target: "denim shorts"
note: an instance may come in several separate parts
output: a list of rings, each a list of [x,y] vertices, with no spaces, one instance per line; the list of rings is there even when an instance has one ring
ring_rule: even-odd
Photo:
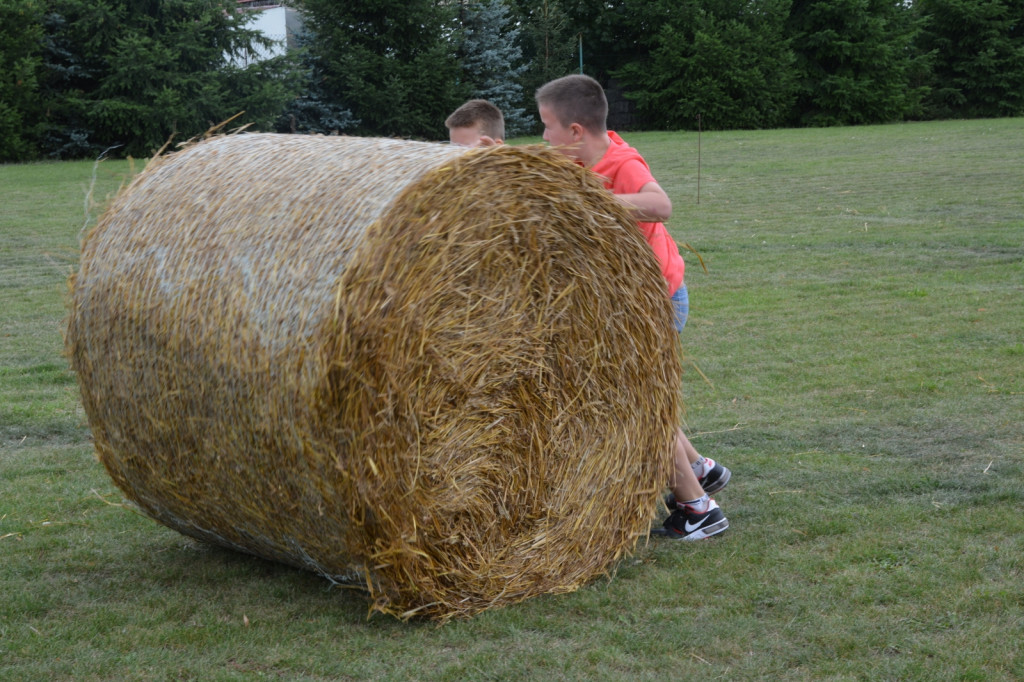
[[[686,285],[682,284],[672,296],[671,299],[673,305],[675,316],[675,325],[678,332],[682,331],[685,325],[688,315],[689,303]]]

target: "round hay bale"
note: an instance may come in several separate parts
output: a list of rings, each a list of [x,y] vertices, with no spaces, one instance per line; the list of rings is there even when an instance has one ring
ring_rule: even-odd
[[[646,534],[670,470],[670,445],[677,416],[680,369],[671,309],[656,261],[630,217],[591,174],[545,147],[504,147],[466,151],[446,145],[364,138],[246,134],[214,138],[153,161],[112,203],[83,241],[79,270],[72,278],[66,343],[100,459],[116,484],[146,515],[185,535],[315,571],[335,581],[358,579],[371,592],[371,608],[405,618],[418,615],[444,620],[545,593],[569,592],[607,569]]]

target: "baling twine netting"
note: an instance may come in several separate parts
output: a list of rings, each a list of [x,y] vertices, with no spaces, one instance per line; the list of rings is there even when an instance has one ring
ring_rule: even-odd
[[[629,216],[591,174],[547,148],[510,146],[466,151],[446,145],[364,138],[243,134],[218,137],[155,160],[117,197],[83,241],[79,270],[71,279],[67,344],[100,460],[118,486],[148,517],[189,536],[366,586],[374,609],[404,618],[416,615],[445,620],[546,593],[566,592],[605,572],[646,534],[670,470],[670,446],[678,409],[680,369],[671,309],[655,259]]]

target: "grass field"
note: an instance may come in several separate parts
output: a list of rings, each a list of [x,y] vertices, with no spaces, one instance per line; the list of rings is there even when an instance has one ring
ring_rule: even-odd
[[[687,257],[692,316],[682,337],[689,362],[683,388],[693,443],[734,470],[733,482],[717,497],[732,525],[717,539],[690,544],[651,541],[613,573],[569,595],[538,598],[442,627],[367,615],[367,601],[360,592],[335,589],[312,574],[196,543],[119,506],[122,497],[95,460],[74,380],[62,356],[63,295],[87,212],[84,200],[95,170],[91,162],[0,166],[0,624],[0,680],[711,680],[1009,680],[1024,676],[1024,321],[1024,118],[851,128],[705,133],[700,138],[694,133],[629,134],[675,202],[671,231],[702,254]],[[94,198],[105,197],[130,175],[128,163],[107,161],[96,168]]]

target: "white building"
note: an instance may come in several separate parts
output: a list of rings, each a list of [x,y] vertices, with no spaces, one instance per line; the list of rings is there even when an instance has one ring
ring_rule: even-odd
[[[246,58],[236,58],[232,60],[236,65],[243,67],[258,61],[285,54],[288,50],[296,48],[298,37],[303,33],[304,27],[302,14],[297,10],[272,0],[237,0],[241,10],[255,14],[255,19],[248,24],[248,28],[254,29],[276,42],[269,49],[257,48],[257,53]]]

